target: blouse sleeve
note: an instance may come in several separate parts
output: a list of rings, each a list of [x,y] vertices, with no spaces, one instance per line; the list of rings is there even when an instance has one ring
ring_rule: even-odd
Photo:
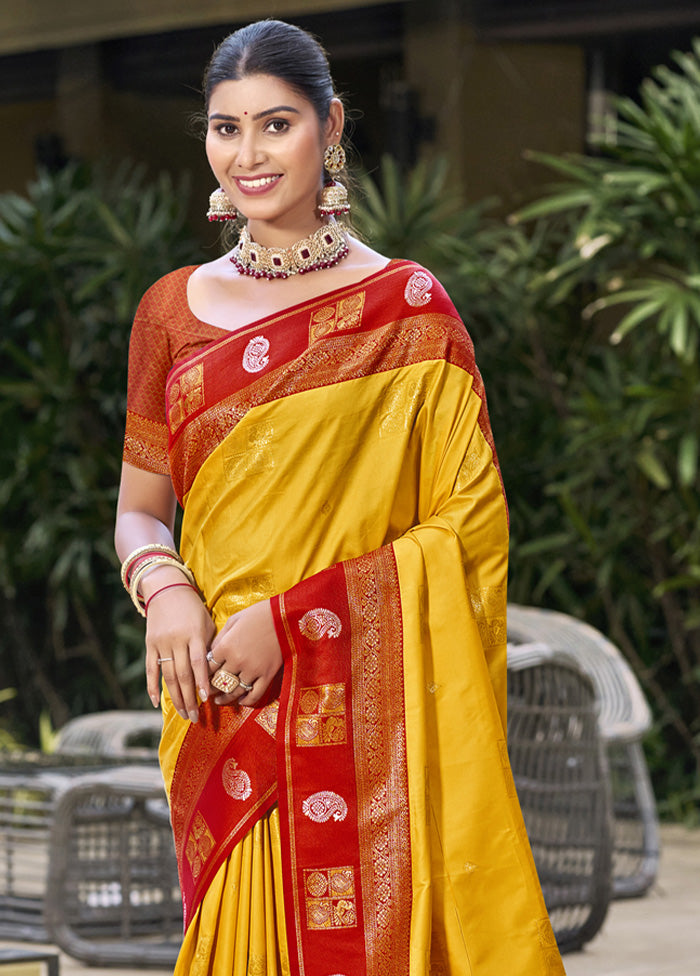
[[[169,474],[168,449],[168,431],[165,414],[165,386],[167,376],[172,364],[172,357],[166,322],[164,297],[161,279],[144,295],[137,310],[130,338],[126,427],[123,456],[124,461],[144,470],[159,474]]]

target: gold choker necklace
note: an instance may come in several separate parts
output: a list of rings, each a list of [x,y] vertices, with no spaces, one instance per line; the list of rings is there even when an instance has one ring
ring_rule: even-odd
[[[288,248],[265,247],[252,241],[247,227],[243,227],[238,244],[231,255],[230,260],[241,274],[267,279],[284,278],[297,274],[303,274],[333,266],[347,256],[349,250],[348,246],[347,235],[339,224],[334,222],[325,224],[308,237],[296,242]]]

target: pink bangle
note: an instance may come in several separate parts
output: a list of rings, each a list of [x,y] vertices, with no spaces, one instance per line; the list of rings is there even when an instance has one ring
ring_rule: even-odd
[[[170,589],[177,587],[187,587],[192,589],[196,592],[198,592],[196,587],[192,584],[188,582],[179,582],[175,583],[169,584],[157,590],[145,601],[144,608],[144,614],[147,615],[149,605],[156,596]]]

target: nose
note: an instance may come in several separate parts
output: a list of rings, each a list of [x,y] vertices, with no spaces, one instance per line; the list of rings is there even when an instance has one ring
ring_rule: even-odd
[[[264,155],[261,149],[257,133],[253,129],[242,133],[237,146],[238,150],[236,161],[237,166],[243,170],[249,170],[253,168],[262,161]]]

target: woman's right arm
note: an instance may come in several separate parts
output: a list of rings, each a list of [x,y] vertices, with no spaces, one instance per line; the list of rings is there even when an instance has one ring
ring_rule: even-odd
[[[185,582],[185,577],[175,566],[161,565],[149,570],[138,587],[144,599],[149,601],[146,628],[146,669],[148,693],[155,708],[159,704],[159,678],[161,670],[176,709],[182,717],[198,721],[197,691],[203,701],[209,694],[209,675],[206,654],[215,632],[213,621],[198,593],[187,587],[170,587]],[[174,547],[173,533],[176,507],[176,500],[170,479],[167,475],[151,473],[124,462],[120,486],[115,533],[115,547],[121,562],[139,547],[156,544]]]

